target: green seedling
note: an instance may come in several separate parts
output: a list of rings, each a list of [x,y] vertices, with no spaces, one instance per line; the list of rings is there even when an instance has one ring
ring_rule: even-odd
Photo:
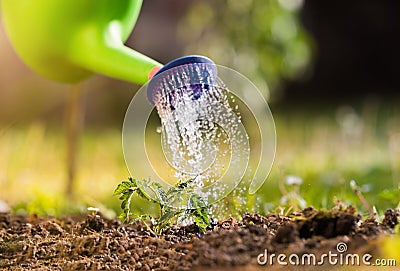
[[[134,223],[140,221],[155,235],[162,233],[165,228],[174,222],[180,224],[186,221],[193,221],[200,231],[205,232],[210,225],[210,219],[209,208],[206,204],[201,196],[196,193],[194,189],[193,180],[183,181],[178,182],[175,186],[165,190],[159,183],[148,180],[144,180],[140,181],[129,177],[127,181],[121,182],[114,191],[114,195],[120,196],[122,212],[119,217],[123,222]],[[137,216],[133,215],[131,211],[131,202],[134,194],[150,202],[158,205],[160,212],[159,218],[155,218],[148,214]],[[179,209],[171,207],[172,203],[177,200],[188,203]],[[151,191],[155,197],[151,197],[147,191]],[[146,222],[151,220],[151,226]]]

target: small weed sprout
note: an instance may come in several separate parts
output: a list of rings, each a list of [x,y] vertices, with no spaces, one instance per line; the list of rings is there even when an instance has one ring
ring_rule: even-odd
[[[209,212],[209,208],[204,201],[202,197],[195,192],[193,185],[193,180],[183,181],[178,182],[175,186],[165,191],[159,183],[146,180],[140,181],[129,177],[127,181],[121,182],[114,191],[114,195],[120,196],[122,213],[118,217],[125,222],[129,222],[133,223],[140,220],[154,235],[160,234],[168,226],[175,222],[179,224],[188,220],[192,220],[201,232],[205,232],[210,225]],[[147,215],[134,216],[131,212],[130,208],[132,197],[135,194],[142,198],[159,206],[160,214],[158,218]],[[171,207],[172,203],[177,199],[180,201],[187,200],[186,208],[180,209]],[[156,199],[154,199],[146,192],[150,191],[155,194]],[[151,226],[146,222],[151,220]]]
[[[300,187],[303,182],[303,181],[300,177],[292,175],[288,175],[283,183],[282,179],[279,183],[279,188],[282,194],[282,196],[280,200],[280,203],[285,206],[288,206],[295,209],[303,209],[305,208],[307,204],[306,202],[300,194]]]
[[[358,186],[355,180],[351,180],[350,183],[350,187],[360,200],[363,205],[368,211],[369,215],[371,218],[375,218],[377,214],[376,208],[374,207],[371,208],[368,202],[362,193],[362,189]]]

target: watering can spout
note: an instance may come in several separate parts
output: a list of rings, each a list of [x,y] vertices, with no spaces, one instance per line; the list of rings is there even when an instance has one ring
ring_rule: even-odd
[[[147,82],[149,73],[156,67],[162,65],[156,61],[124,45],[136,22],[143,0],[106,0],[102,1],[94,0],[17,0],[5,0],[0,2],[6,31],[15,49],[24,62],[34,70],[48,78],[59,81],[73,83],[84,79],[95,73],[100,73],[111,77],[136,83],[143,84]]]
[[[173,88],[186,90],[183,92],[192,92],[191,99],[194,100],[198,99],[202,94],[203,90],[208,89],[209,86],[215,83],[217,76],[217,66],[212,60],[204,56],[198,55],[190,55],[175,59],[166,64],[161,68],[156,71],[149,82],[147,89],[147,95],[148,99],[152,104],[156,104],[160,97],[160,96],[167,95],[167,99],[171,101],[175,99],[168,92],[163,94],[161,92],[164,87],[162,82],[166,79],[177,83],[177,86],[170,82],[168,83],[173,85]]]
[[[102,33],[97,33],[95,27],[89,25],[81,31],[72,45],[70,58],[74,64],[87,70],[123,80],[141,84],[148,82],[149,75],[155,67],[160,67],[162,64],[124,45],[122,41],[120,26],[118,22],[111,22],[108,29]]]

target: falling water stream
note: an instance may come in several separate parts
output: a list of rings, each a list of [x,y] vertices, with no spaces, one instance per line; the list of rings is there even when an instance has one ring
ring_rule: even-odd
[[[244,154],[249,153],[248,138],[241,124],[241,119],[236,107],[231,108],[234,103],[233,95],[229,96],[229,92],[223,82],[216,77],[216,69],[210,65],[196,63],[183,65],[167,71],[158,82],[156,86],[158,90],[153,98],[159,115],[161,119],[162,146],[164,154],[170,166],[175,169],[174,178],[181,180],[191,180],[197,189],[199,194],[204,193],[204,187],[219,181],[222,177],[230,169],[231,174],[236,175],[235,171],[241,171]],[[213,195],[203,195],[204,199],[218,197],[219,191],[225,188],[223,183],[207,191]]]

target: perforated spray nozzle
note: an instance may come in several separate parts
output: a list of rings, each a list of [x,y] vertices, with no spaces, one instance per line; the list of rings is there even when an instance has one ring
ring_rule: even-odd
[[[156,104],[160,99],[164,100],[167,99],[170,105],[173,105],[178,96],[184,94],[194,100],[200,98],[203,92],[208,90],[210,86],[216,81],[217,75],[217,68],[214,62],[207,57],[194,55],[178,58],[168,63],[159,70],[152,78],[149,82],[147,88],[147,95],[148,99],[152,104]]]

